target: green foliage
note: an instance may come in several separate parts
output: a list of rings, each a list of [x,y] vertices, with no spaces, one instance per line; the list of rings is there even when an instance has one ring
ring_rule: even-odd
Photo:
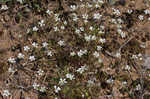
[[[145,94],[144,99],[150,99],[150,95],[146,95]]]
[[[12,0],[0,0],[0,3],[4,3]]]

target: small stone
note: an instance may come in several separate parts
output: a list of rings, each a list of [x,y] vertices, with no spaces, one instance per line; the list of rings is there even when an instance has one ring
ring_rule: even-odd
[[[144,60],[144,65],[146,69],[150,69],[150,56],[146,56],[146,58]]]

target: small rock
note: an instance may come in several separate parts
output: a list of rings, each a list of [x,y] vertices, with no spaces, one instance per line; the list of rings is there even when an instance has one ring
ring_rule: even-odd
[[[150,56],[146,56],[146,57],[144,61],[144,65],[146,69],[150,69]]]

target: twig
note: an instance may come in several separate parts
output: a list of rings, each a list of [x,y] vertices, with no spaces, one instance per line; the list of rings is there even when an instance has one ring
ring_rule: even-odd
[[[139,68],[138,74],[139,72],[140,78],[140,83],[141,85],[140,94],[139,98],[142,99],[144,99],[143,95],[144,97],[144,81],[143,80],[145,71],[142,67],[142,66],[141,64],[141,69],[140,66],[140,65],[137,64],[137,65],[140,69]]]
[[[115,55],[111,53],[106,50],[105,53],[110,56],[114,58],[115,58]]]
[[[116,58],[116,55],[114,55],[118,52],[120,53],[121,49],[127,44],[134,38],[134,36],[129,39],[122,45],[120,47],[116,52],[116,53],[111,53],[106,50],[105,53],[110,56],[114,58]]]
[[[45,82],[46,78],[47,78],[48,72],[47,72],[44,78],[43,82]]]
[[[122,45],[121,46],[118,50],[119,53],[123,47],[131,41],[134,37],[132,37],[128,40]]]

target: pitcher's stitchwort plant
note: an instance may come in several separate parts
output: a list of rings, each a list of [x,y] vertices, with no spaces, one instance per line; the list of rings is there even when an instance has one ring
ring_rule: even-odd
[[[17,0],[17,2],[7,0],[0,5],[0,12],[1,22],[0,39],[5,39],[4,42],[0,42],[0,55],[2,56],[0,63],[0,74],[6,76],[4,80],[0,81],[2,85],[1,84],[0,94],[4,97],[10,98],[18,96],[19,98],[30,99],[103,99],[107,98],[122,99],[126,98],[133,99],[149,99],[150,95],[146,93],[150,92],[148,85],[150,83],[149,78],[149,58],[145,58],[149,51],[146,44],[149,39],[149,24],[150,16],[149,3],[145,2],[140,2],[141,6],[137,4],[136,0],[129,1],[123,0],[68,0],[70,1],[62,0],[49,0],[43,1],[31,0]],[[9,42],[5,44],[5,40]],[[4,51],[2,47],[6,47]]]

